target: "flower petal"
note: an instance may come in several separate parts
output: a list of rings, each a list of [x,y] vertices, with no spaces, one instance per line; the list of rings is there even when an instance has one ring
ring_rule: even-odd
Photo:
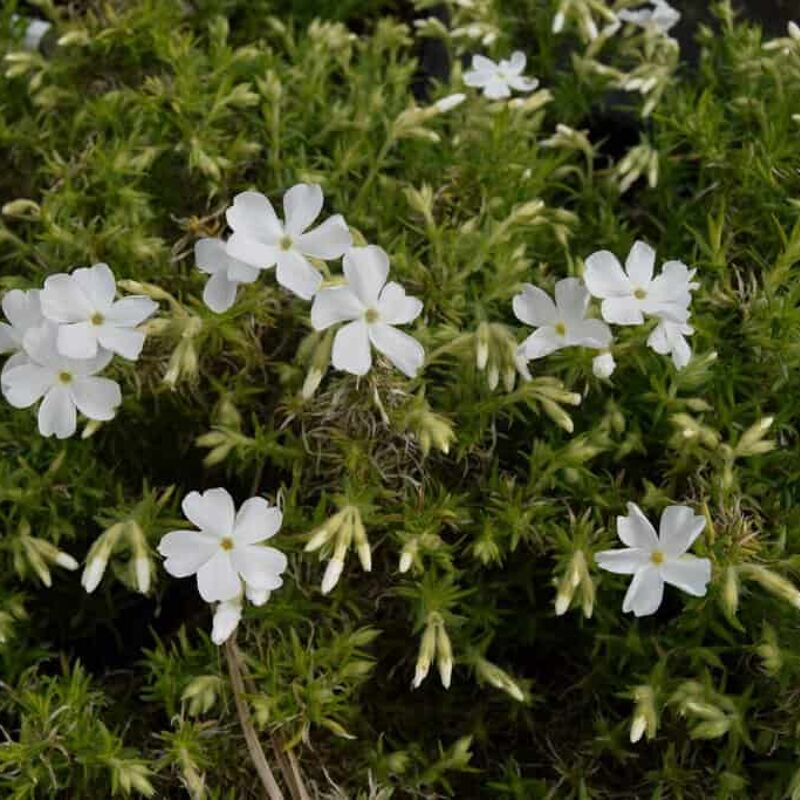
[[[495,74],[485,85],[483,89],[484,96],[492,100],[509,98],[511,95],[511,91],[507,82]]]
[[[116,280],[113,273],[107,264],[100,263],[90,267],[73,270],[72,277],[90,303],[93,311],[106,311],[113,302],[116,294]]]
[[[15,408],[27,408],[42,397],[54,383],[54,376],[51,370],[33,363],[24,363],[4,371],[2,385],[2,392],[8,402]]]
[[[76,322],[88,319],[95,310],[84,292],[73,276],[62,273],[47,277],[40,297],[43,315],[52,321],[62,323]]]
[[[42,322],[42,316],[39,290],[26,290],[12,289],[5,294],[2,301],[2,308],[6,317],[13,327],[21,332]]]
[[[367,325],[363,320],[357,320],[342,327],[335,335],[332,350],[332,362],[335,368],[357,375],[365,375],[369,370],[372,363],[370,348],[370,342]]]
[[[262,193],[251,191],[246,191],[235,196],[233,205],[226,210],[226,217],[228,224],[233,231],[240,234],[246,234],[247,238],[256,239],[263,243],[276,244],[284,234],[283,227],[278,218],[270,201]]]
[[[279,284],[303,299],[310,300],[317,291],[323,280],[322,274],[297,250],[281,250],[278,255],[276,278]]]
[[[235,516],[235,507],[230,494],[223,488],[214,488],[207,490],[201,494],[196,491],[191,492],[183,499],[182,506],[183,512],[187,518],[203,531],[220,538],[232,535]]]
[[[594,297],[603,298],[628,296],[632,294],[632,287],[617,258],[612,252],[601,250],[590,255],[585,261],[584,281],[589,291]]]
[[[476,53],[472,58],[471,65],[473,70],[492,73],[496,72],[498,68],[498,64],[490,58]]]
[[[203,301],[208,308],[216,313],[222,313],[231,308],[235,301],[239,284],[228,279],[227,271],[221,271],[212,275],[206,283],[203,293]]]
[[[314,297],[311,310],[311,323],[315,330],[319,331],[324,330],[334,324],[347,320],[359,319],[364,315],[365,307],[348,285],[320,289]]]
[[[53,435],[60,439],[68,438],[74,434],[77,426],[77,417],[75,404],[68,389],[63,386],[54,386],[47,391],[39,408],[38,417],[38,425],[41,435],[47,437]]]
[[[73,400],[79,411],[89,419],[106,421],[113,418],[122,399],[119,385],[114,381],[106,378],[96,377],[84,377],[73,380],[70,386]]]
[[[415,378],[424,362],[425,352],[421,344],[413,337],[383,322],[378,322],[369,326],[369,336],[373,345],[384,355],[402,372],[410,378]]]
[[[103,325],[100,329],[98,335],[98,341],[104,348],[129,360],[134,361],[139,358],[145,339],[145,334],[140,331],[126,327],[119,327],[112,325]]]
[[[627,505],[628,516],[617,516],[617,534],[621,541],[630,548],[640,548],[649,552],[659,548],[660,544],[654,528],[638,506],[630,501]]]
[[[695,515],[692,509],[686,506],[673,505],[666,508],[662,514],[659,529],[660,548],[666,554],[673,557],[677,557],[687,552],[706,526],[706,520],[703,516]]]
[[[417,318],[422,311],[423,305],[419,299],[407,295],[405,289],[399,284],[395,282],[388,282],[380,293],[377,306],[381,321],[391,325],[408,324]]]
[[[158,309],[158,304],[150,298],[139,295],[131,295],[123,298],[112,305],[105,314],[105,320],[118,326],[134,327],[141,324]]]
[[[567,340],[570,345],[576,345],[600,349],[608,347],[613,340],[613,336],[609,327],[602,321],[594,319],[590,319],[577,322],[567,327]]]
[[[389,257],[383,249],[374,245],[369,245],[365,247],[352,247],[343,257],[343,270],[349,284],[358,297],[367,307],[376,308],[379,300],[379,295],[387,280],[389,269]]]
[[[545,326],[540,328],[524,340],[521,346],[525,355],[526,359],[530,360],[542,358],[568,345],[565,337],[559,335],[552,326]]]
[[[158,552],[167,559],[163,565],[167,572],[175,577],[186,577],[193,574],[219,550],[219,540],[205,533],[198,531],[179,530],[169,532],[162,537],[158,546]]]
[[[329,260],[339,258],[352,247],[352,237],[345,221],[341,215],[334,215],[312,230],[295,237],[295,247],[301,252],[307,256],[324,260]]]
[[[282,521],[282,512],[277,507],[271,506],[266,499],[259,497],[253,497],[243,503],[236,515],[233,528],[233,539],[237,545],[251,545],[267,539],[275,535],[281,527]]]
[[[492,79],[495,73],[494,70],[490,71],[476,70],[472,69],[464,73],[463,78],[465,85],[475,88],[482,88]]]
[[[285,228],[288,233],[294,235],[300,234],[307,229],[320,214],[323,204],[323,193],[321,187],[315,184],[300,183],[290,188],[284,195],[283,200]]]
[[[555,296],[558,316],[560,320],[565,322],[568,328],[571,323],[583,321],[590,298],[590,294],[580,279],[572,277],[559,280],[555,287]]]
[[[643,241],[636,241],[633,245],[626,260],[625,270],[632,284],[638,287],[648,287],[651,282],[655,265],[656,253],[654,249]]]
[[[207,602],[213,602],[230,600],[238,596],[241,591],[241,583],[238,575],[233,566],[230,552],[219,547],[212,557],[201,566],[197,572],[197,584],[200,595]]]
[[[203,272],[209,274],[213,274],[226,269],[228,256],[225,243],[222,239],[206,237],[196,241],[194,247],[195,263],[198,269]]]
[[[664,582],[658,568],[654,566],[645,566],[635,573],[625,596],[622,609],[625,614],[632,611],[636,617],[646,616],[654,613],[659,607],[663,598],[663,592]]]
[[[232,564],[248,585],[260,590],[273,590],[279,588],[283,582],[280,574],[287,568],[288,562],[286,555],[275,548],[256,545],[237,547],[231,551]]]
[[[507,78],[507,82],[510,87],[521,92],[530,92],[536,89],[539,85],[539,80],[535,78],[530,78],[519,75],[512,75]]]
[[[506,63],[507,67],[507,71],[509,71],[513,74],[518,75],[524,70],[527,62],[526,56],[524,52],[519,50],[513,52]]]
[[[601,312],[605,321],[609,323],[621,325],[639,325],[643,323],[644,319],[640,302],[633,296],[626,297],[613,297],[603,300],[601,307]]]
[[[241,261],[258,269],[267,269],[274,266],[281,251],[277,245],[277,240],[273,243],[266,243],[245,233],[233,232],[226,242],[226,250],[229,257]]]
[[[57,346],[59,353],[74,359],[92,358],[97,355],[99,327],[88,321],[83,321],[59,326],[57,337]]]
[[[661,566],[661,574],[665,582],[689,594],[700,597],[705,596],[711,576],[711,561],[706,558],[700,558],[690,555],[684,555],[676,559],[667,559]]]
[[[524,284],[523,291],[513,298],[512,307],[515,315],[522,322],[535,327],[553,326],[558,320],[556,307],[549,295],[541,289],[530,284]]]
[[[598,566],[607,571],[618,574],[633,574],[639,569],[647,565],[650,560],[650,552],[637,548],[627,548],[602,551],[595,554],[595,560]]]

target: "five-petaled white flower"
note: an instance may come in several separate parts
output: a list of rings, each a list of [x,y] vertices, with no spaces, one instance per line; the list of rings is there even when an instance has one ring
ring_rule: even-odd
[[[538,329],[521,344],[520,349],[527,359],[538,359],[565,347],[578,346],[600,349],[608,347],[612,340],[612,334],[608,326],[600,320],[585,318],[590,296],[580,280],[576,278],[567,278],[558,281],[555,287],[555,305],[546,292],[530,284],[525,284],[522,292],[513,298],[513,310],[519,320]]]
[[[482,89],[484,96],[490,99],[502,99],[510,97],[513,89],[522,92],[529,92],[535,90],[539,83],[537,79],[528,78],[522,75],[526,65],[526,55],[520,51],[515,51],[508,60],[504,59],[498,63],[482,55],[473,55],[471,69],[464,74],[464,81],[466,85]]]
[[[617,13],[618,20],[637,25],[643,28],[653,28],[664,34],[668,33],[670,29],[680,21],[682,15],[665,0],[648,0],[647,6],[637,9],[623,9]]]
[[[41,295],[41,307],[45,317],[59,324],[57,338],[57,350],[65,356],[76,359],[95,358],[100,347],[134,361],[139,357],[146,335],[135,328],[146,320],[158,307],[154,301],[144,296],[131,296],[115,301],[116,285],[114,274],[106,264],[101,263],[88,268],[79,268],[68,274],[61,273],[46,278]]]
[[[217,313],[221,313],[229,309],[234,303],[239,285],[252,283],[258,278],[259,272],[257,268],[236,259],[229,255],[224,240],[212,238],[203,238],[195,243],[194,251],[197,268],[210,276],[203,291],[203,299],[208,308]]]
[[[661,355],[671,355],[674,364],[677,369],[681,369],[687,365],[691,358],[691,349],[685,337],[694,334],[694,328],[687,323],[675,322],[665,319],[661,319],[648,338],[647,343],[650,348]]]
[[[315,296],[311,311],[311,323],[318,332],[340,322],[350,321],[335,334],[332,351],[332,361],[335,368],[357,375],[365,375],[372,366],[371,345],[384,355],[400,370],[409,377],[415,377],[424,362],[424,350],[417,340],[393,326],[414,322],[422,310],[422,301],[407,295],[403,287],[395,282],[386,282],[389,270],[389,257],[379,246],[371,246],[351,248],[343,258],[343,269],[347,284],[323,289]]]
[[[157,550],[166,558],[164,565],[167,572],[176,577],[186,577],[196,573],[199,593],[206,602],[225,602],[240,597],[243,582],[257,592],[271,591],[282,586],[281,573],[287,568],[287,557],[279,550],[258,544],[277,534],[282,522],[282,512],[262,498],[254,497],[245,501],[237,513],[230,494],[223,488],[208,489],[202,494],[193,491],[183,499],[182,508],[185,515],[199,530],[175,530],[163,536]]]
[[[636,504],[628,502],[628,516],[617,516],[617,532],[626,549],[607,550],[595,554],[596,563],[603,569],[618,574],[632,574],[633,578],[623,601],[623,612],[633,612],[636,617],[653,614],[662,603],[664,582],[695,596],[705,596],[711,573],[710,559],[697,557],[687,552],[706,525],[704,517],[696,515],[688,506],[669,506],[663,511],[658,535],[651,524]]]
[[[120,386],[110,379],[98,377],[94,374],[106,367],[112,357],[109,351],[101,351],[92,359],[72,359],[60,354],[56,348],[57,326],[48,322],[27,332],[24,338],[25,360],[7,370],[3,375],[2,392],[10,404],[17,408],[27,408],[43,397],[38,413],[38,427],[42,435],[66,438],[74,434],[77,426],[76,409],[90,419],[104,421],[112,419],[121,400]]]
[[[638,325],[644,323],[644,315],[655,316],[677,322],[685,322],[689,315],[688,308],[691,301],[691,290],[697,286],[691,280],[695,272],[679,261],[667,261],[658,277],[653,277],[656,255],[653,248],[641,241],[636,241],[627,257],[624,271],[615,255],[608,251],[597,251],[587,258],[584,278],[587,287],[593,296],[603,299],[601,309],[603,317],[607,322],[620,325]]]
[[[5,294],[2,301],[2,308],[8,323],[0,323],[0,353],[11,354],[5,363],[2,372],[3,377],[12,368],[27,361],[27,356],[24,352],[23,345],[24,337],[27,331],[42,325],[44,320],[41,313],[40,296],[39,290],[22,290],[14,289]]]
[[[280,284],[307,301],[315,294],[322,281],[322,274],[310,263],[309,258],[329,260],[341,257],[352,244],[352,239],[342,215],[334,215],[312,230],[306,231],[322,211],[324,193],[318,184],[298,184],[288,190],[283,199],[285,223],[279,220],[271,203],[262,193],[248,191],[237,195],[226,213],[228,223],[233,232],[226,243],[227,253],[233,258],[262,270],[277,265],[276,276]]]

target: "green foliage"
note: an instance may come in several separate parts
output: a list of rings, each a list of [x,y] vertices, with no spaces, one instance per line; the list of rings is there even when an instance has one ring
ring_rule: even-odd
[[[800,381],[800,251],[798,131],[800,47],[789,38],[766,50],[760,33],[718,3],[715,29],[699,28],[700,65],[678,68],[670,49],[631,29],[594,46],[569,27],[558,38],[549,33],[555,5],[531,0],[451,4],[451,29],[472,25],[496,33],[495,56],[523,46],[543,88],[521,102],[490,104],[470,89],[466,103],[441,115],[413,101],[422,44],[436,38],[453,59],[449,83],[428,82],[433,98],[462,89],[460,55],[484,47],[431,21],[416,28],[380,11],[402,11],[387,4],[140,0],[39,6],[57,25],[44,53],[27,53],[3,33],[4,72],[0,80],[0,287],[37,287],[48,274],[100,261],[161,303],[140,362],[112,367],[125,397],[116,419],[65,442],[40,438],[31,412],[0,408],[0,546],[1,794],[10,798],[141,796],[235,799],[261,796],[242,736],[222,652],[207,637],[211,617],[190,580],[172,580],[158,568],[154,548],[163,533],[180,526],[179,501],[189,490],[226,485],[239,500],[260,492],[282,501],[286,520],[275,542],[291,559],[285,585],[261,608],[248,608],[239,630],[249,709],[266,752],[295,755],[315,797],[800,798],[800,633],[800,462],[797,434]],[[362,380],[329,369],[330,336],[311,331],[307,304],[283,292],[269,273],[241,290],[235,307],[218,316],[201,304],[203,277],[193,265],[193,242],[224,231],[224,210],[236,193],[254,187],[275,199],[298,180],[323,184],[327,207],[345,215],[357,239],[384,247],[396,278],[426,306],[413,331],[429,355],[421,377],[409,381],[383,362]],[[682,371],[646,347],[642,329],[618,329],[612,380],[593,377],[590,350],[571,348],[532,364],[533,380],[520,380],[513,353],[524,332],[510,305],[524,281],[550,290],[598,248],[624,255],[635,238],[696,269],[694,360]],[[696,599],[669,589],[658,615],[638,620],[621,613],[625,579],[598,571],[592,555],[615,541],[615,518],[632,500],[654,518],[668,503],[687,503],[709,521],[694,550],[714,563],[708,596]],[[90,596],[47,547],[110,565]],[[326,561],[338,553],[346,562],[338,586],[325,597],[318,591]],[[658,69],[657,95],[620,91],[620,81]],[[602,121],[627,106],[632,138]],[[148,585],[136,577],[136,558],[148,564]],[[327,12],[358,27],[316,19]]]

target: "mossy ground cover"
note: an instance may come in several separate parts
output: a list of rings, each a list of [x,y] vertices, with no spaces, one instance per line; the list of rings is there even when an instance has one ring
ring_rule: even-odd
[[[103,261],[161,304],[139,362],[110,367],[125,398],[114,420],[64,441],[41,437],[32,412],[0,407],[0,671],[0,796],[14,799],[127,797],[263,798],[242,734],[225,658],[209,636],[211,614],[192,582],[164,573],[156,547],[163,533],[183,525],[179,502],[189,491],[225,485],[239,502],[258,493],[282,504],[285,523],[273,543],[290,556],[285,584],[262,608],[249,607],[237,633],[252,721],[280,781],[290,751],[312,797],[800,798],[800,630],[797,400],[800,389],[800,205],[800,45],[789,36],[767,49],[760,31],[719,3],[692,32],[699,50],[696,66],[682,64],[660,35],[628,27],[590,42],[571,16],[558,36],[550,29],[559,4],[529,0],[448,3],[444,22],[431,21],[429,4],[135,0],[36,6],[56,27],[43,52],[28,53],[6,32],[0,92],[0,283],[4,289],[40,287],[46,275]],[[254,188],[275,200],[300,181],[322,184],[328,213],[342,212],[358,243],[379,244],[391,257],[392,276],[423,301],[424,313],[409,329],[428,352],[425,369],[411,380],[381,361],[362,379],[327,368],[330,340],[310,326],[308,304],[284,291],[269,272],[222,315],[205,308],[192,245],[225,229],[224,211],[237,193]],[[617,328],[611,379],[594,377],[591,350],[573,347],[532,363],[530,381],[516,373],[512,349],[529,331],[512,314],[512,299],[526,281],[549,291],[601,248],[623,257],[636,239],[695,269],[693,358],[682,371],[647,346],[639,328]],[[627,579],[599,571],[593,554],[616,545],[616,518],[637,502],[653,521],[670,504],[689,505],[708,522],[693,551],[714,565],[708,594],[698,599],[669,588],[657,614],[636,620],[620,611]],[[97,590],[87,595],[78,575],[41,562],[42,540],[84,561],[102,533],[119,524],[144,536],[152,586],[137,592],[134,549],[121,537]],[[492,103],[462,84],[462,59],[476,51],[502,58],[521,48],[541,88],[517,101]],[[351,551],[336,589],[323,596],[319,587],[330,551],[304,552],[311,534],[343,508],[359,515],[372,550],[369,574]],[[431,43],[451,62],[447,76],[431,77],[419,68]],[[418,689],[410,689],[421,648],[437,635],[430,672]],[[419,113],[432,100],[462,90],[468,99],[447,113]],[[447,690],[436,673],[446,641],[455,665]],[[19,3],[4,2],[0,30],[8,32]],[[646,736],[630,743],[636,716],[647,721]],[[313,369],[323,373],[315,392],[302,392]],[[647,92],[627,82],[655,77]],[[559,590],[570,608],[556,615]]]

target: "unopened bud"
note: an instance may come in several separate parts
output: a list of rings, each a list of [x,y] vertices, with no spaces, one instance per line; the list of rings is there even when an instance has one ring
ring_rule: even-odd
[[[328,594],[337,584],[343,571],[344,564],[343,560],[334,556],[327,563],[321,586],[321,590],[322,594]]]

